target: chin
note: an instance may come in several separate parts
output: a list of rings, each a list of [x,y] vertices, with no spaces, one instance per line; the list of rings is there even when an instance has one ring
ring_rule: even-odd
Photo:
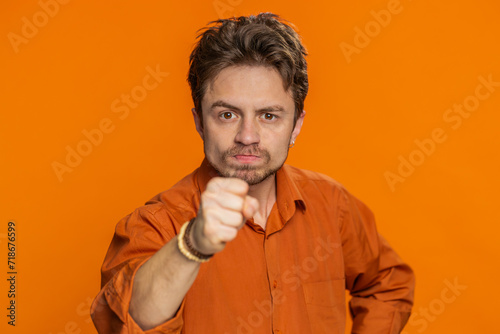
[[[245,181],[250,185],[254,185],[258,184],[262,182],[270,177],[275,174],[275,172],[257,173],[248,172],[244,173],[235,172],[233,177],[236,177],[241,179]]]
[[[275,175],[276,172],[281,168],[282,164],[281,165],[272,167],[267,166],[263,167],[258,167],[249,165],[245,165],[236,167],[228,167],[227,165],[223,165],[227,168],[219,168],[215,166],[214,167],[219,173],[222,177],[233,177],[241,179],[248,183],[250,185],[255,185],[260,183]]]

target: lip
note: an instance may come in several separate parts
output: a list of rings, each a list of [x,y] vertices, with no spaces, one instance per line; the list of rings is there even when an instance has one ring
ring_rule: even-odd
[[[260,157],[255,155],[235,155],[234,158],[240,162],[245,163],[251,163],[260,160]]]

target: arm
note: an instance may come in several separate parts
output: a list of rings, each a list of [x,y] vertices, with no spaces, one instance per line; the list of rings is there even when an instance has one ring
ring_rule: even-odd
[[[177,237],[174,232],[160,233],[166,231],[163,226],[174,221],[165,211],[156,210],[157,216],[145,213],[143,208],[122,220],[117,226],[115,234],[102,268],[102,277],[103,287],[91,307],[92,318],[99,333],[142,333],[151,329],[156,333],[179,333],[183,325],[182,313],[184,297],[196,278],[200,264],[187,259],[177,248]],[[246,195],[249,186],[242,180],[214,178],[207,185],[207,189],[201,196],[201,205],[190,236],[192,243],[201,253],[212,254],[222,250],[227,242],[233,240],[247,218],[252,216],[258,207],[258,201]]]
[[[179,250],[177,244],[177,236],[167,243],[144,264],[139,269],[134,279],[134,287],[132,291],[129,313],[132,317],[142,329],[147,330],[152,328],[173,318],[179,308],[184,297],[194,281],[199,270],[200,263],[187,259]]]
[[[349,304],[350,311],[353,321],[352,334],[370,333],[393,334],[400,333],[410,316],[414,296],[415,278],[412,269],[405,263],[401,259],[384,238],[377,232],[374,216],[368,207],[348,192],[344,190],[341,208],[341,230],[346,277],[346,288],[350,291],[352,298]]]
[[[179,228],[170,214],[160,202],[156,204],[140,207],[122,219],[116,226],[115,232],[101,269],[101,289],[91,306],[91,316],[97,330],[100,334],[121,333],[125,334],[144,333],[144,331],[130,314],[129,309],[136,276],[138,272],[153,256],[157,254],[173,240]],[[171,319],[156,327],[153,332],[158,333],[180,333],[183,325],[182,310],[182,305],[178,313]]]
[[[150,329],[170,319],[174,316],[186,294],[196,278],[200,264],[185,257],[178,249],[176,236],[170,241],[147,262],[140,268],[134,280],[134,287],[129,312],[139,325],[145,330]],[[234,239],[247,218],[252,217],[258,206],[258,201],[247,196],[248,184],[241,180],[235,179],[214,178],[207,185],[207,190],[202,194],[201,199],[200,211],[194,223],[193,233],[189,236],[193,245],[203,254],[213,254],[222,250],[227,242]]]

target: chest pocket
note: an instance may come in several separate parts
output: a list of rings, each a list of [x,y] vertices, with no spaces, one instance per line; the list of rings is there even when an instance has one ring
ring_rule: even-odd
[[[345,305],[345,278],[316,282],[303,282],[302,284],[306,306],[311,328],[311,332],[315,334],[329,333],[330,334],[335,333],[343,334],[345,330],[345,320],[346,316]]]

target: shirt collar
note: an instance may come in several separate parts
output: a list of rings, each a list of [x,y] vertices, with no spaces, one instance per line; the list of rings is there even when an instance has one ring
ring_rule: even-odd
[[[292,167],[285,164],[276,172],[277,194],[276,204],[283,223],[289,221],[294,214],[297,206],[304,210],[306,209],[305,202],[293,176]],[[200,194],[204,192],[207,184],[210,179],[219,175],[217,171],[213,168],[205,157],[200,166],[197,173],[197,179],[198,187],[200,190]]]
[[[277,202],[278,210],[282,218],[284,223],[290,220],[296,211],[296,207],[299,207],[304,210],[306,209],[305,202],[293,176],[293,167],[285,164],[276,172],[277,192]]]

